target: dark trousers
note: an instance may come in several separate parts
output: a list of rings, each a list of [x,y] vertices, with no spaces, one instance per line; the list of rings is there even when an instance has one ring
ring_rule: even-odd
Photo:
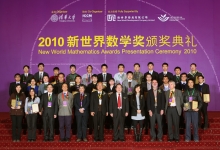
[[[124,114],[121,112],[123,111],[118,109],[117,115],[115,114],[113,114],[113,127],[114,137],[113,135],[114,140],[115,140],[122,139],[120,140],[124,139],[124,126],[125,118],[125,114]]]
[[[71,127],[72,116],[59,116],[58,120],[59,118],[59,127],[60,135],[60,139],[65,139],[63,138],[70,139],[70,135]]]
[[[168,135],[169,139],[175,139],[179,140],[179,118],[180,118],[177,111],[176,107],[168,107],[167,110],[166,117],[167,115],[168,131]],[[173,132],[173,128],[174,126],[174,130]]]
[[[152,116],[151,118],[150,116],[150,125],[151,127],[150,132],[151,138],[156,139],[155,126],[156,121],[157,121],[158,127],[158,132],[157,137],[158,139],[162,139],[163,134],[162,125],[162,115],[161,115],[157,113],[157,109],[155,107],[155,111]]]
[[[103,115],[101,111],[99,111],[93,116],[94,128],[94,139],[97,140],[104,140],[104,129],[105,115]],[[98,127],[99,125],[99,129]]]
[[[81,113],[76,115],[77,129],[77,138],[81,139],[82,137],[83,139],[86,138],[87,123],[88,121],[88,113]]]
[[[15,140],[20,140],[21,138],[22,123],[23,115],[11,115],[12,125],[12,139]]]
[[[204,128],[208,128],[208,115],[207,110],[208,104],[203,102],[202,108],[199,110],[199,119],[198,117],[199,121],[199,124],[201,127],[202,123],[202,116],[203,118],[204,124]]]
[[[131,128],[133,126],[131,118],[131,111],[132,109],[130,105],[129,106],[129,111],[128,115],[125,119],[125,128]],[[132,95],[128,95],[128,99],[130,103],[132,96]]]
[[[28,140],[35,140],[36,138],[36,127],[37,115],[35,112],[34,114],[30,114],[26,115],[28,130]]]
[[[134,128],[137,128],[137,124],[139,123],[140,128],[144,128],[143,127],[144,120],[133,120],[133,124]]]
[[[44,135],[44,139],[48,139],[53,140],[54,138],[54,116],[48,116],[48,114],[45,114],[43,117],[43,125]]]
[[[199,140],[198,131],[198,112],[190,111],[186,111],[185,113],[186,127],[185,140],[191,140],[191,122],[193,125],[194,135],[193,133],[194,140]]]
[[[180,128],[184,128],[185,126],[184,120],[185,122],[184,116],[184,112],[182,108],[182,112],[180,116],[179,122],[179,126]]]

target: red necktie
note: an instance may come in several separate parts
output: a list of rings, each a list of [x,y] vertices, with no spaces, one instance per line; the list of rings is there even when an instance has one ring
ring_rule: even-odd
[[[118,108],[121,108],[121,103],[120,94],[118,94]]]

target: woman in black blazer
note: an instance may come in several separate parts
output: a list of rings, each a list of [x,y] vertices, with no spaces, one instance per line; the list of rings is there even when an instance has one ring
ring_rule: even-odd
[[[131,110],[131,118],[133,121],[134,131],[135,137],[135,141],[141,141],[141,137],[143,126],[144,121],[145,117],[145,108],[144,110],[145,105],[145,101],[144,96],[140,93],[142,93],[141,90],[141,86],[142,85],[138,84],[134,87],[134,94],[133,94],[130,102]],[[137,134],[137,126],[138,122],[140,127],[139,134]]]

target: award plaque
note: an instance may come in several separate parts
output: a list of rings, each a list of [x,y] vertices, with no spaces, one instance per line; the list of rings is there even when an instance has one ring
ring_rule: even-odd
[[[94,89],[91,91],[94,92],[98,90]]]
[[[210,94],[203,94],[203,101],[207,103],[211,102],[210,101]]]
[[[12,107],[16,107],[16,99],[12,99],[11,101],[11,105]]]
[[[32,112],[36,113],[39,112],[39,108],[38,104],[32,104]]]
[[[185,107],[188,111],[189,107],[189,103],[184,103],[184,109]]]
[[[192,101],[192,109],[197,109],[198,107],[198,101]]]

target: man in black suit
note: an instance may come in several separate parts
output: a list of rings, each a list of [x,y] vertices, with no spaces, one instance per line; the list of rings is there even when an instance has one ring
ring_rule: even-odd
[[[197,84],[198,84],[198,76],[203,74],[197,70],[197,65],[194,63],[193,62],[190,66],[190,71],[187,76],[188,79],[193,79],[194,83]]]
[[[176,68],[175,66],[174,72],[175,70],[175,75],[173,76],[173,80],[177,85],[181,80],[180,76],[181,74],[181,68],[177,66]]]
[[[98,82],[102,82],[104,86],[105,89],[108,85],[109,80],[112,78],[112,74],[108,73],[107,72],[108,67],[107,64],[103,64],[101,65],[102,73],[98,74]]]
[[[19,73],[16,73],[14,76],[15,82],[11,82],[9,88],[9,94],[10,96],[13,92],[14,93],[16,85],[19,84],[20,84],[22,89],[21,88],[21,92],[25,93],[24,94],[28,92],[26,92],[27,88],[25,84],[21,82],[21,77]]]
[[[151,74],[152,78],[152,79],[156,79],[158,82],[159,77],[158,73],[155,71],[154,70],[154,63],[153,62],[149,62],[148,65],[148,72],[145,73],[143,78],[143,82],[146,81],[146,76],[147,74]]]
[[[202,124],[202,115],[204,119],[204,124],[203,128],[206,130],[208,127],[208,114],[207,112],[208,102],[202,101],[204,102],[202,104],[202,108],[200,109],[198,114],[199,114],[198,120],[199,122],[199,126],[203,125]],[[200,91],[201,96],[202,100],[203,100],[203,95],[206,94],[210,94],[209,85],[205,83],[204,82],[204,77],[203,75],[199,75],[198,78],[199,84],[195,85],[195,86],[198,91]]]
[[[21,75],[21,82],[22,82],[27,85],[30,83],[32,78],[34,78],[34,76],[33,75],[29,73],[29,68],[31,68],[27,65],[26,64],[23,68],[24,73]]]
[[[117,84],[116,87],[116,93],[112,94],[110,98],[109,108],[109,112],[111,116],[112,118],[113,116],[113,129],[114,133],[113,137],[113,141],[117,141],[119,139],[120,141],[124,141],[124,127],[125,117],[129,116],[128,115],[129,109],[129,102],[127,96],[127,94],[123,93],[122,92],[122,86],[121,84]]]
[[[80,83],[79,89],[79,93],[76,94],[74,98],[75,113],[77,125],[77,142],[81,141],[81,137],[86,143],[88,141],[86,137],[87,124],[89,112],[89,100],[90,102],[89,96],[86,92],[85,94],[85,85],[81,84]]]
[[[94,141],[99,141],[97,140],[103,141],[104,139],[104,127],[105,117],[108,116],[108,95],[107,93],[103,91],[103,86],[102,82],[98,82],[97,85],[97,91],[93,92],[91,96],[90,108],[91,116],[93,116],[94,128]]]
[[[88,84],[88,86],[86,88],[86,93],[89,93],[91,97],[91,93],[96,90],[97,90],[97,86],[98,78],[96,74],[93,74],[92,77],[92,83]]]
[[[48,76],[49,78],[49,74],[46,72],[44,72],[44,64],[43,63],[39,63],[38,66],[38,73],[37,71],[34,75],[34,77],[38,85],[42,84],[43,82],[43,78],[44,76]]]
[[[58,94],[62,92],[63,91],[62,88],[63,83],[66,83],[64,82],[65,76],[65,74],[63,73],[59,73],[58,76],[58,83],[55,84],[54,87],[53,93],[56,94]]]
[[[158,84],[160,87],[163,83],[163,77],[166,76],[167,76],[169,80],[172,80],[173,78],[173,74],[170,72],[168,72],[168,63],[163,63],[162,66],[163,72],[159,73],[159,77]]]
[[[158,128],[158,132],[157,137],[160,142],[162,141],[163,132],[162,127],[162,115],[164,114],[165,104],[165,96],[163,91],[159,89],[158,88],[158,83],[156,79],[153,79],[152,82],[152,86],[153,88],[148,92],[147,99],[147,109],[149,113],[150,117],[151,129],[150,131],[151,139],[152,142],[155,141],[156,137],[155,128],[155,123],[157,120]]]
[[[39,114],[43,116],[43,121],[44,137],[44,141],[53,141],[54,139],[54,118],[57,118],[58,108],[58,100],[57,95],[52,92],[53,90],[53,85],[48,83],[47,88],[48,93],[44,93],[41,98],[39,109]],[[48,127],[50,131],[50,133],[49,134]]]

